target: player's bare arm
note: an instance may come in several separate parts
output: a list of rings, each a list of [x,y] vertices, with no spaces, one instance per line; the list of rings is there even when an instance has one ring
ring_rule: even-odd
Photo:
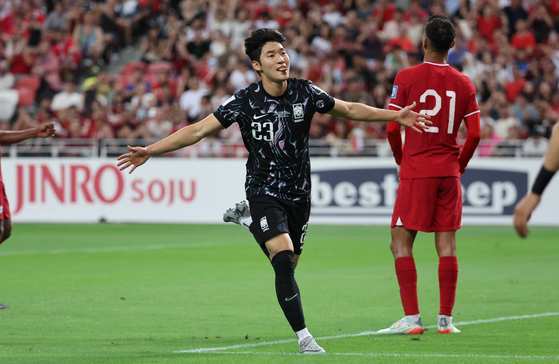
[[[550,140],[541,171],[537,178],[531,191],[516,205],[514,213],[514,226],[519,236],[523,237],[527,237],[529,232],[527,225],[532,213],[539,204],[541,200],[541,194],[554,173],[559,169],[559,133],[556,129]]]
[[[158,155],[174,151],[194,144],[198,142],[202,139],[210,135],[214,134],[223,129],[223,127],[213,114],[211,114],[200,122],[184,127],[175,133],[160,141],[145,147],[135,147],[127,146],[130,152],[123,154],[117,158],[119,161],[118,166],[121,171],[126,169],[131,166],[129,173],[131,173],[138,167],[145,163],[151,156]]]
[[[44,123],[35,128],[33,128],[17,131],[0,131],[0,141],[2,145],[7,145],[16,143],[32,138],[42,138],[53,137],[55,134],[54,125],[51,121],[50,123]]]
[[[417,113],[411,110],[416,106],[415,102],[411,105],[405,107],[398,111],[388,110],[376,108],[361,103],[347,102],[336,98],[334,108],[328,114],[337,117],[343,117],[349,120],[371,122],[396,121],[403,126],[411,128],[421,134],[421,129],[427,129],[431,125],[430,116]]]

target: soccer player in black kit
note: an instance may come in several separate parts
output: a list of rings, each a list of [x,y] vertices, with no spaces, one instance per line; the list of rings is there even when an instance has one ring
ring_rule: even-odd
[[[199,122],[185,127],[168,137],[147,147],[128,147],[130,152],[118,157],[120,170],[131,167],[130,173],[154,155],[159,155],[192,145],[204,138],[228,127],[235,122],[239,124],[244,143],[249,153],[246,177],[246,196],[249,201],[253,224],[249,227],[256,240],[270,260],[275,272],[275,284],[278,301],[288,321],[298,337],[300,352],[304,354],[321,354],[326,352],[316,342],[306,327],[299,290],[294,277],[294,271],[303,246],[310,209],[310,166],[308,144],[310,124],[314,114],[318,112],[358,121],[396,121],[419,132],[430,124],[429,117],[411,111],[415,103],[398,111],[392,111],[374,108],[363,104],[347,102],[334,98],[307,80],[289,78],[290,60],[283,44],[286,40],[278,30],[263,28],[255,31],[245,39],[245,49],[254,69],[260,75],[261,80],[238,92],[219,107],[215,112]]]

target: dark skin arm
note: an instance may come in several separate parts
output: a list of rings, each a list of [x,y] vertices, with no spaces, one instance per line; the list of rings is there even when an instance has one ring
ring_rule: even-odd
[[[44,123],[35,128],[32,128],[19,131],[0,131],[0,143],[3,145],[8,145],[20,142],[27,139],[34,138],[43,138],[50,137],[54,136],[55,132],[53,123]]]

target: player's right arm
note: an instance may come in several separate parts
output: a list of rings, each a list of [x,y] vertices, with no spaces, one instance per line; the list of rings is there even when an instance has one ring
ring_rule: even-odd
[[[182,128],[173,134],[164,139],[146,147],[134,147],[128,146],[130,152],[123,154],[117,158],[119,161],[118,166],[121,171],[131,166],[130,174],[138,167],[145,163],[151,156],[158,155],[174,151],[194,144],[198,142],[202,139],[208,136],[216,133],[224,128],[222,124],[217,119],[213,114],[211,114],[200,122]]]
[[[541,200],[541,195],[554,174],[559,170],[559,133],[556,129],[551,137],[545,157],[543,165],[532,187],[532,190],[516,205],[514,213],[514,226],[519,236],[526,237],[529,232],[527,225],[532,213],[539,204]]]

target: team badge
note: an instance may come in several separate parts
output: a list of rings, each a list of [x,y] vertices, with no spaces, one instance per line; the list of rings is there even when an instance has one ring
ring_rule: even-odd
[[[299,119],[303,119],[304,117],[304,111],[303,104],[301,103],[296,103],[298,104],[293,104],[293,116],[296,122],[299,122],[303,120],[296,120]]]

